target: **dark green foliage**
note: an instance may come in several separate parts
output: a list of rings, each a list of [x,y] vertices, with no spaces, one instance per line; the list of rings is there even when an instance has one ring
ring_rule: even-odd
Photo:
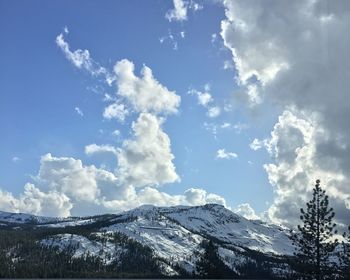
[[[106,234],[99,236],[92,234],[85,229],[76,227],[75,229],[69,229],[76,234],[87,236],[91,240],[95,240],[103,243],[107,238],[118,246],[125,248],[125,253],[121,255],[121,261],[107,264],[105,260],[97,256],[86,255],[79,258],[73,257],[74,252],[76,248],[69,246],[63,250],[50,246],[51,247],[40,244],[39,240],[62,233],[62,229],[47,229],[33,228],[13,230],[14,229],[0,229],[0,278],[146,278],[159,278],[163,277],[159,269],[158,261],[153,255],[151,250],[121,234],[116,233],[111,236]]]
[[[302,279],[334,279],[335,268],[335,264],[330,261],[330,257],[333,253],[338,243],[338,240],[331,240],[336,233],[335,226],[333,222],[334,214],[333,209],[329,207],[329,202],[328,197],[320,186],[320,180],[317,180],[313,192],[313,197],[306,205],[306,210],[302,209],[300,218],[303,225],[298,225],[298,231],[293,233],[291,238],[297,247],[295,254],[296,259],[295,268],[299,273],[299,277]]]
[[[350,279],[350,225],[348,228],[348,233],[344,233],[343,236],[345,239],[346,240],[342,242],[342,249],[339,253],[340,264],[339,267],[341,278],[341,279],[348,280]]]
[[[202,244],[204,250],[204,254],[200,258],[196,265],[197,274],[202,278],[212,279],[217,278],[221,279],[224,278],[230,278],[237,277],[237,274],[236,274],[224,264],[220,257],[219,257],[216,245],[215,245],[211,239],[209,242],[205,241]]]

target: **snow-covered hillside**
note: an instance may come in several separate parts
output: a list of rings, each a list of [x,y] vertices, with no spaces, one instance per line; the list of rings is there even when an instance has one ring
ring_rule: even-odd
[[[120,234],[151,249],[154,256],[161,260],[164,275],[177,275],[176,266],[190,273],[194,272],[198,259],[203,251],[201,244],[203,240],[213,240],[217,245],[219,254],[226,265],[239,274],[239,267],[248,262],[255,262],[254,254],[260,254],[269,259],[273,258],[280,259],[293,253],[294,249],[288,237],[288,231],[280,227],[253,220],[248,220],[217,204],[208,204],[203,206],[191,207],[186,206],[166,207],[158,207],[147,205],[115,215],[110,215],[82,218],[69,218],[63,219],[40,217],[24,214],[15,214],[0,212],[0,223],[4,222],[8,225],[14,223],[17,227],[23,224],[30,224],[34,227],[43,230],[47,228],[52,230],[57,228],[61,231],[68,229],[89,227],[89,233],[84,235],[63,233],[53,235],[40,241],[43,245],[56,247],[63,249],[73,245],[75,252],[73,257],[79,257],[85,255],[99,256],[109,263],[118,258],[126,248],[114,243],[113,234]],[[276,266],[276,271],[282,266]]]
[[[16,223],[20,224],[31,223],[48,223],[52,222],[55,223],[62,220],[63,219],[58,218],[54,218],[37,216],[29,214],[21,213],[12,213],[8,212],[0,211],[0,222],[5,223]]]

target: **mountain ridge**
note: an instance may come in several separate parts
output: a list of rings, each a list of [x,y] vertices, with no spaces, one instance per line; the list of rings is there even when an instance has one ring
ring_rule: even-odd
[[[203,252],[203,242],[211,240],[216,244],[220,258],[228,267],[238,275],[243,275],[245,266],[261,262],[265,263],[276,276],[285,274],[290,269],[286,261],[293,253],[294,248],[289,238],[287,229],[255,220],[249,220],[218,204],[208,204],[200,206],[181,206],[161,207],[150,205],[143,205],[134,209],[115,214],[81,217],[56,218],[52,217],[42,217],[31,214],[0,212],[0,229],[5,228],[17,231],[28,227],[32,232],[43,231],[42,238],[38,238],[36,242],[49,248],[53,248],[63,251],[69,248],[73,248],[72,257],[77,258],[88,256],[95,256],[103,259],[105,264],[112,264],[119,260],[130,248],[120,241],[116,242],[116,237],[129,240],[147,248],[158,261],[162,274],[169,276],[178,276],[184,273],[191,275],[196,274],[196,265]]]

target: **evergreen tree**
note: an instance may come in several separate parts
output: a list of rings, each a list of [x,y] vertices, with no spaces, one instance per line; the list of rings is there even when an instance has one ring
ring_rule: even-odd
[[[221,278],[231,278],[236,276],[223,262],[219,256],[217,248],[211,239],[209,242],[203,242],[202,245],[204,249],[204,253],[196,264],[196,269],[199,277],[208,279]]]
[[[297,265],[297,269],[302,279],[327,279],[332,276],[335,264],[330,261],[330,257],[334,251],[338,243],[337,239],[333,240],[334,234],[336,234],[335,225],[333,222],[334,215],[333,208],[329,208],[329,202],[328,197],[325,192],[320,186],[320,180],[316,180],[316,184],[313,190],[313,197],[306,205],[306,210],[302,209],[300,218],[303,225],[298,225],[298,232],[292,234],[293,243],[297,248],[295,254]]]
[[[345,241],[343,241],[342,244],[342,249],[340,257],[340,273],[342,277],[342,279],[346,280],[350,279],[350,225],[348,228],[348,234],[344,233],[343,237],[347,240]]]

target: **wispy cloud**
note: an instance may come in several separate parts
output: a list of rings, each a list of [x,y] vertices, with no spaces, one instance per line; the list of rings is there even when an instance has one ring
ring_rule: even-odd
[[[83,111],[78,107],[73,108],[75,109],[76,113],[82,117],[84,116]]]
[[[236,153],[232,152],[228,152],[224,149],[219,149],[216,154],[216,158],[219,159],[225,159],[230,160],[238,157],[238,155]]]
[[[65,40],[62,33],[56,37],[56,43],[58,47],[62,50],[68,60],[71,61],[74,66],[80,69],[84,69],[94,76],[103,76],[107,83],[111,85],[114,79],[107,69],[101,66],[90,57],[90,53],[88,50],[84,50],[78,49],[71,52],[69,44]],[[65,28],[65,31],[68,31],[68,28]]]
[[[197,96],[198,104],[202,106],[207,109],[207,116],[211,118],[215,118],[219,116],[221,113],[221,109],[219,106],[215,105],[214,100],[210,92],[210,86],[211,85],[208,84],[204,85],[204,92],[199,91],[193,88],[188,90],[188,94],[192,95]]]

